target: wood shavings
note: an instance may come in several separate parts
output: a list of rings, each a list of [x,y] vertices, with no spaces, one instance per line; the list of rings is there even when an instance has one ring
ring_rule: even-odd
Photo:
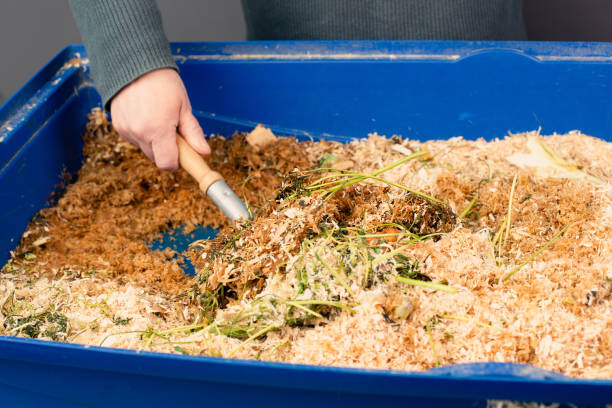
[[[538,176],[543,178],[550,177],[575,178],[582,179],[594,184],[599,185],[604,183],[603,181],[582,171],[577,166],[569,164],[561,159],[555,154],[540,140],[539,135],[532,134],[528,136],[526,147],[529,153],[517,153],[507,158],[509,162],[521,168],[531,168]]]
[[[0,275],[0,333],[127,348],[326,365],[413,370],[463,362],[484,361],[520,362],[582,378],[612,378],[612,187],[612,144],[574,132],[565,135],[537,136],[559,159],[600,180],[601,184],[588,183],[584,178],[559,178],[528,166],[518,166],[505,159],[529,150],[533,134],[521,134],[494,141],[453,139],[423,143],[373,135],[346,145],[331,141],[299,143],[279,137],[260,151],[242,135],[212,138],[211,166],[221,172],[235,191],[245,194],[257,217],[250,223],[228,225],[221,214],[197,191],[197,186],[182,170],[172,174],[158,171],[135,147],[120,141],[101,111],[93,113],[85,139],[85,163],[77,179],[55,205],[34,217],[14,255]],[[335,165],[368,174],[423,149],[430,153],[383,173],[385,178],[441,200],[445,205],[437,208],[432,202],[376,180],[366,180],[342,189],[326,200],[306,188],[317,178],[328,173],[306,171]],[[145,244],[169,227],[204,224],[222,228],[215,240],[193,243],[189,254],[201,274],[195,278],[185,277],[171,251],[152,252]],[[553,244],[502,284],[499,280],[542,248],[567,224]],[[498,244],[493,238],[507,217],[512,221]],[[398,277],[430,284],[421,286],[405,284]]]
[[[247,143],[258,151],[270,144],[274,142],[277,138],[271,130],[267,128],[260,124],[258,124],[246,137]]]

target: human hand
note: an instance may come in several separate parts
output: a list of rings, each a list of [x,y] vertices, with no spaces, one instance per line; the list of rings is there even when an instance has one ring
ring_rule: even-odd
[[[178,169],[178,151],[176,139],[177,130],[193,148],[202,155],[210,154],[210,148],[205,139],[202,129],[193,114],[188,96],[184,85],[177,72],[170,68],[163,68],[148,72],[130,83],[113,97],[110,107],[113,125],[121,137],[127,141],[140,147],[147,157],[153,161],[160,169],[172,171]]]

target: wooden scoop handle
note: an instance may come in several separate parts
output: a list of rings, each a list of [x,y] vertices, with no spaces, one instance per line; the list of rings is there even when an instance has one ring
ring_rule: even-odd
[[[177,143],[179,154],[179,163],[199,184],[201,191],[206,194],[209,187],[215,182],[224,179],[218,172],[212,170],[205,161],[203,157],[191,147],[181,135],[177,133]]]

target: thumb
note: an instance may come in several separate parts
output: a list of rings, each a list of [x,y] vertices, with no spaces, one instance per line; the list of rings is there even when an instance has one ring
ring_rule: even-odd
[[[192,148],[202,155],[206,155],[210,154],[211,150],[205,138],[203,131],[194,115],[192,113],[190,109],[185,109],[181,114],[178,128],[179,132],[185,139]]]
[[[173,171],[178,168],[178,149],[176,141],[176,135],[174,130],[169,130],[153,139],[152,144],[152,150],[155,162],[158,167],[163,170]]]

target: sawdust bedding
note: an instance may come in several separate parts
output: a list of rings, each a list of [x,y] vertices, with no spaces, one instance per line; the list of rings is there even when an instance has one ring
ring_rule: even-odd
[[[120,140],[103,113],[95,109],[85,130],[83,168],[54,205],[37,213],[0,276],[0,334],[145,350],[340,366],[418,370],[460,362],[501,361],[526,363],[578,377],[612,379],[612,144],[574,131],[564,135],[541,136],[538,132],[517,134],[495,141],[453,139],[425,143],[373,135],[346,145],[334,142],[302,142],[265,135],[265,143],[256,143],[246,135],[212,136],[210,165],[222,173],[231,187],[248,201],[255,220],[230,225],[182,169],[172,174],[158,170],[135,147]],[[151,250],[146,244],[174,226],[186,225],[188,230],[200,224],[221,228],[215,240],[194,242],[186,254]],[[180,270],[185,256],[191,257],[200,275],[191,278]]]

